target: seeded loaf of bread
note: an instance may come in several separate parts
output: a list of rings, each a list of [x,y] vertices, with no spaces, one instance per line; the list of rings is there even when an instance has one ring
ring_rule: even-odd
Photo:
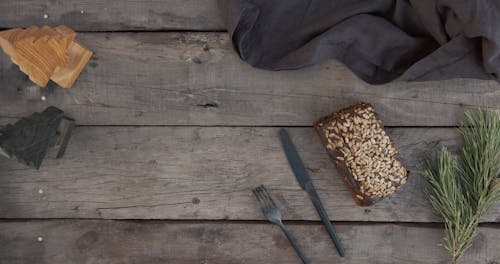
[[[357,204],[364,206],[368,206],[393,193],[406,183],[409,174],[399,157],[398,152],[371,105],[366,103],[359,103],[321,119],[315,124],[315,128],[341,176],[350,189]]]

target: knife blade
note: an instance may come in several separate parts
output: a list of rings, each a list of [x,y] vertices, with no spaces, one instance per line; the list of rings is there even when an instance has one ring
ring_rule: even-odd
[[[322,204],[309,175],[293,143],[285,129],[280,129],[280,135],[284,151],[289,163],[292,170],[299,184],[303,190],[307,192],[314,206],[326,228],[330,237],[332,240],[340,256],[343,257],[345,254],[345,250],[342,243],[340,239],[337,235],[330,221],[327,213]]]

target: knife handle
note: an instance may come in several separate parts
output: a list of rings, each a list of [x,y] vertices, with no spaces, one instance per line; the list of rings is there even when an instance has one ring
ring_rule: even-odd
[[[310,186],[313,188],[308,188],[308,194],[309,194],[314,206],[316,209],[320,217],[326,228],[328,233],[334,244],[338,252],[341,257],[344,257],[345,253],[345,250],[342,243],[340,239],[337,235],[335,230],[330,221],[328,215],[321,202],[317,193],[314,188],[315,187]]]

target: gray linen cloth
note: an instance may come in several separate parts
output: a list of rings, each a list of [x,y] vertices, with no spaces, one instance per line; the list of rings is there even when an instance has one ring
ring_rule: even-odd
[[[371,84],[379,84],[389,82],[393,80],[418,81],[458,78],[498,79],[500,68],[500,0],[219,0],[219,7],[224,17],[234,48],[241,58],[255,67],[272,70],[289,70],[316,64],[332,59],[341,61],[362,79]]]

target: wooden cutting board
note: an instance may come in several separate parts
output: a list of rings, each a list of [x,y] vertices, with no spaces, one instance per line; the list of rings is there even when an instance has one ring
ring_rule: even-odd
[[[62,25],[54,28],[46,26],[40,27],[34,26],[24,29],[18,28],[2,31],[0,33],[0,46],[13,62],[19,66],[20,70],[27,74],[32,81],[41,87],[45,87],[50,79],[63,88],[70,88],[78,77],[92,55],[91,51],[75,41],[76,33],[71,29]]]

